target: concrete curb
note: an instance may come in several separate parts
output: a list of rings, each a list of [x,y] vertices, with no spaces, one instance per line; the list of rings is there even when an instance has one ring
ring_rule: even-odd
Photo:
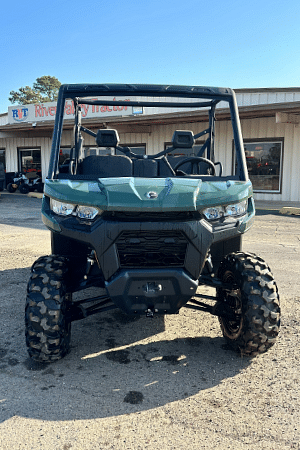
[[[42,199],[40,198],[43,198],[43,193],[31,192],[26,195],[29,197],[38,198]]]
[[[284,207],[279,210],[280,214],[291,215],[300,215],[300,208],[296,207]]]
[[[282,202],[284,201],[273,202],[261,201],[257,200],[256,202],[255,200],[255,207],[257,211],[263,211],[271,213],[275,213],[285,215],[300,215],[300,202]]]

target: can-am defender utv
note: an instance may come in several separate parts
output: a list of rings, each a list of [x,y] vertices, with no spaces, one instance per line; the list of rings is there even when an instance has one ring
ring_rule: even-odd
[[[84,85],[62,85],[59,93],[48,178],[45,183],[42,211],[43,222],[51,232],[52,254],[38,259],[33,265],[28,287],[25,318],[26,326],[26,341],[29,354],[34,360],[48,362],[57,360],[68,354],[70,343],[71,322],[109,309],[118,308],[129,314],[161,315],[178,313],[182,306],[208,312],[218,317],[224,337],[232,347],[245,355],[255,355],[265,351],[273,345],[279,331],[280,313],[278,290],[268,265],[259,257],[241,251],[242,234],[248,230],[253,223],[255,212],[251,183],[248,176],[235,95],[232,89],[191,86],[88,84]],[[145,114],[131,117],[135,124],[162,109],[154,122],[168,118],[165,111],[178,112],[176,120],[190,124],[191,128],[199,126],[199,132],[175,130],[169,148],[149,148],[147,155],[136,154],[133,148],[120,146],[117,130],[104,127],[96,131],[82,125],[82,111],[103,108],[107,111],[119,111],[125,108],[137,108]],[[59,156],[63,132],[64,143],[73,125],[73,144],[68,167],[59,168]],[[226,140],[216,134],[215,120],[219,110],[231,117],[231,131]],[[72,293],[94,286],[102,288],[106,295],[74,301]],[[73,101],[74,123],[67,121],[63,131],[64,113]],[[202,284],[216,289],[216,296],[201,295],[197,290]],[[224,158],[231,160],[231,134],[234,142],[235,157],[232,166]],[[92,146],[83,146],[84,137]],[[227,175],[222,167],[226,163]]]

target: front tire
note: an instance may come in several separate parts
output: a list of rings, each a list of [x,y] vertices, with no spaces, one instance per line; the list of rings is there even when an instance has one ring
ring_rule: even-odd
[[[7,191],[11,193],[14,193],[16,190],[17,189],[13,187],[12,184],[13,183],[9,183],[7,186]]]
[[[225,316],[219,317],[220,324],[223,335],[231,347],[243,355],[254,356],[267,350],[273,345],[279,332],[280,322],[280,311],[278,289],[270,269],[262,259],[253,254],[238,252],[227,255],[221,263],[218,273],[218,277],[225,283],[233,286],[232,290],[219,288],[217,291],[218,302],[220,306],[225,306],[231,314],[230,319]],[[232,317],[232,312],[235,317]]]
[[[33,359],[40,362],[49,362],[56,361],[64,357],[68,353],[70,345],[71,327],[71,322],[68,316],[68,309],[71,302],[71,294],[67,293],[66,282],[68,271],[67,258],[52,255],[48,256],[40,257],[33,265],[30,279],[28,283],[25,313],[25,327],[26,343],[29,355]]]
[[[29,186],[26,184],[24,183],[20,185],[19,188],[20,193],[24,194],[28,194],[30,190]]]

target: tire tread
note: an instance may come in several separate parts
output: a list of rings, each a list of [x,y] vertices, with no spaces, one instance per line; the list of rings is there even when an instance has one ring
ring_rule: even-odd
[[[40,257],[33,265],[31,269],[31,276],[28,283],[26,304],[25,311],[25,328],[26,342],[29,355],[36,361],[45,362],[49,362],[58,360],[65,356],[69,350],[70,336],[70,324],[66,316],[68,295],[66,291],[65,282],[68,270],[67,259],[60,256],[53,255],[49,256]]]
[[[263,259],[251,253],[236,252],[228,255],[220,265],[219,276],[221,279],[227,271],[231,271],[241,292],[242,314],[243,319],[239,334],[235,337],[230,335],[226,322],[223,318],[219,318],[221,329],[224,336],[231,347],[238,351],[243,355],[253,356],[266,351],[275,343],[279,331],[280,323],[280,304],[278,290],[275,280],[270,269]],[[222,296],[222,290],[219,290],[217,295]]]

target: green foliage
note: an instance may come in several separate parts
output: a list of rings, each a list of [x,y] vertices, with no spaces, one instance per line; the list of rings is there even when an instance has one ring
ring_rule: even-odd
[[[17,91],[11,91],[10,94],[9,101],[13,104],[17,103],[23,105],[32,103],[49,102],[57,100],[58,92],[61,85],[60,81],[56,77],[46,76],[38,77],[33,84],[33,89],[29,86],[22,87]]]

